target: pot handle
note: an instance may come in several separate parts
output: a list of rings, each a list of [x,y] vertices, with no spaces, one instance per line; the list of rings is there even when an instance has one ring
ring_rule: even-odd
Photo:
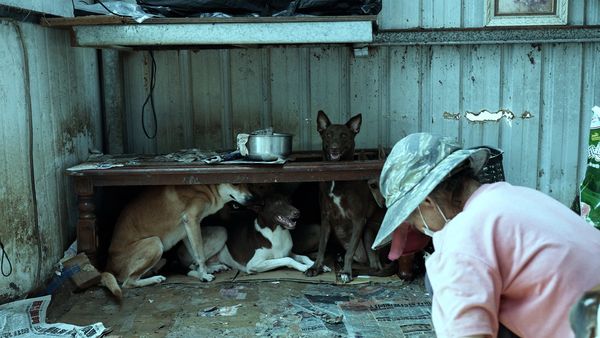
[[[242,133],[241,133],[237,135],[237,148],[241,155],[243,156],[247,156],[248,154],[248,150],[246,145],[248,141],[250,134]]]

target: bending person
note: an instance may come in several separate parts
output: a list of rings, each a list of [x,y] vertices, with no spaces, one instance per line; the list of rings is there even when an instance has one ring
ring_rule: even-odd
[[[412,227],[433,238],[434,252],[425,263],[433,291],[432,308],[432,319],[437,337],[497,337],[500,323],[520,337],[574,337],[569,321],[569,309],[585,291],[600,283],[600,231],[589,225],[578,215],[556,200],[539,191],[502,182],[481,185],[474,177],[488,159],[488,149],[463,149],[451,140],[425,133],[410,134],[396,144],[385,162],[380,178],[380,189],[385,198],[388,210],[373,246],[379,247],[390,241],[393,232],[395,237],[407,233],[407,227]]]

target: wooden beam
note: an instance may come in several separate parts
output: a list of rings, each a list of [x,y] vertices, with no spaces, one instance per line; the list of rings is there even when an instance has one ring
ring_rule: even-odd
[[[146,20],[142,23],[138,23],[129,17],[124,17],[108,15],[94,15],[90,16],[85,16],[70,18],[41,18],[40,24],[47,27],[66,27],[96,25],[120,25],[135,24],[139,25],[156,24],[164,25],[177,24],[224,24],[247,23],[279,23],[302,22],[347,22],[364,21],[375,22],[377,17],[373,16],[324,16],[302,17],[241,17],[219,18],[151,18]]]

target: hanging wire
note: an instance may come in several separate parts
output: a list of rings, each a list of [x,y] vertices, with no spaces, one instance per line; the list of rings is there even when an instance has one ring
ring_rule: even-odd
[[[152,51],[150,49],[149,53],[151,57],[151,70],[150,85],[149,92],[144,103],[142,107],[142,112],[141,116],[142,120],[142,126],[144,133],[148,139],[152,139],[156,137],[157,131],[157,119],[156,114],[153,94],[156,81],[156,64],[154,56]],[[153,125],[153,130],[151,135],[146,128],[145,123],[145,108],[148,102],[150,102],[150,108],[152,113]]]
[[[111,14],[115,15],[116,16],[122,17],[126,17],[128,16],[124,16],[116,13],[110,10],[101,0],[97,0],[98,3],[106,10]]]
[[[2,251],[0,261],[0,270],[3,276],[6,277],[10,276],[12,272],[12,265],[4,247],[4,245],[0,240],[0,248]],[[8,272],[5,272],[5,258],[8,265]]]

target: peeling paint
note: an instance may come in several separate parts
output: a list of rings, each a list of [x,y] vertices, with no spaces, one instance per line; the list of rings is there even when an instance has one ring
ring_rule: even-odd
[[[521,116],[522,119],[528,119],[533,117],[533,115],[528,111],[524,111],[522,115]]]
[[[461,116],[460,117],[460,113],[443,112],[443,118],[445,119],[456,120],[460,120]]]
[[[491,112],[487,110],[483,110],[477,113],[469,112],[465,112],[465,118],[472,122],[499,121],[503,116],[508,120],[513,120],[515,116],[514,113],[508,110],[501,109],[496,112]]]

